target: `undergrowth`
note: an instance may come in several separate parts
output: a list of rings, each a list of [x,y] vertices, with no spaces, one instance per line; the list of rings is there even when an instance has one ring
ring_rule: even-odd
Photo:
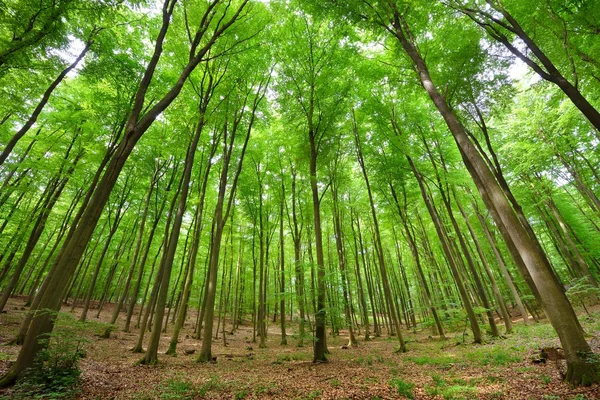
[[[44,335],[39,341],[45,346],[38,353],[33,364],[16,383],[11,399],[68,399],[76,397],[80,392],[79,388],[81,381],[81,370],[79,366],[80,359],[86,356],[83,346],[89,341],[81,335],[81,324],[68,316],[61,315],[61,320],[52,333]]]

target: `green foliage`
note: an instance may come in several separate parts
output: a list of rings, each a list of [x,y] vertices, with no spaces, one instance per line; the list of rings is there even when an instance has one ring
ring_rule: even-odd
[[[198,386],[186,379],[178,376],[176,376],[169,379],[164,383],[160,385],[148,394],[142,395],[141,398],[146,399],[177,400],[190,400],[204,397],[211,392],[217,392],[225,388],[225,386],[218,377],[213,376],[204,383]],[[245,397],[245,393],[244,396],[239,398],[241,399]]]
[[[354,362],[358,364],[372,366],[375,362],[380,363],[386,362],[385,361],[385,359],[380,355],[376,354],[374,355],[370,355],[366,357],[361,356],[354,359]]]
[[[319,398],[321,396],[322,392],[321,390],[314,390],[310,392],[309,393],[305,399],[312,400]]]
[[[254,388],[254,394],[260,397],[262,395],[267,395],[272,394],[270,395],[277,393],[278,389],[279,389],[278,385],[274,382],[269,382],[267,383],[261,383],[257,384]]]
[[[235,392],[234,397],[235,400],[243,400],[248,394],[248,393],[247,389],[242,389],[240,390]]]
[[[279,355],[277,359],[272,363],[275,364],[281,364],[284,362],[297,361],[302,360],[306,360],[311,359],[311,355],[308,353],[291,353],[289,354]]]
[[[202,397],[206,395],[209,391],[217,390],[223,387],[223,385],[220,381],[220,378],[217,376],[213,376],[196,390],[198,396]]]
[[[161,388],[159,398],[162,400],[174,400],[178,399],[189,400],[193,399],[197,393],[192,383],[188,381],[176,378],[172,378]]]
[[[444,400],[467,400],[471,399],[476,398],[477,394],[477,389],[471,386],[453,385],[443,389],[442,393]]]
[[[414,384],[410,382],[405,381],[400,378],[396,377],[391,379],[389,383],[397,392],[401,396],[411,399],[414,399]]]
[[[522,357],[520,351],[517,349],[503,347],[499,345],[489,346],[476,348],[469,352],[466,357],[471,363],[477,363],[483,366],[491,365],[494,366],[502,366],[521,361]]]
[[[568,297],[573,304],[581,304],[585,306],[585,304],[589,304],[593,302],[597,302],[600,297],[600,288],[593,286],[587,278],[581,278],[573,281],[569,287],[566,293]]]
[[[13,395],[15,399],[49,398],[62,399],[74,398],[79,392],[80,377],[81,371],[79,367],[79,360],[86,355],[82,346],[88,341],[77,334],[75,330],[63,327],[55,330],[44,339],[40,339],[45,348],[38,353],[32,367],[27,370],[23,376],[16,384]]]
[[[232,209],[227,223],[232,227],[222,253],[217,291],[236,293],[229,298],[242,321],[254,310],[256,272],[249,262],[260,259],[259,243],[268,242],[267,270],[277,258],[284,262],[284,280],[278,272],[265,274],[265,293],[276,293],[277,281],[287,283],[284,295],[266,296],[268,310],[280,299],[309,305],[317,294],[314,286],[314,228],[309,183],[316,178],[324,233],[326,305],[327,322],[336,332],[345,328],[345,292],[353,294],[351,306],[373,319],[377,303],[361,306],[362,292],[377,289],[382,279],[374,246],[376,229],[369,211],[365,182],[357,164],[354,134],[361,140],[385,254],[394,292],[426,330],[435,324],[428,303],[437,308],[445,330],[468,343],[468,318],[459,300],[437,236],[405,156],[411,156],[422,174],[452,243],[458,238],[442,205],[440,188],[456,194],[451,207],[464,203],[468,218],[458,221],[469,248],[475,249],[465,223],[470,222],[503,296],[510,295],[497,264],[503,258],[524,301],[536,307],[537,301],[530,293],[494,225],[487,227],[499,243],[497,258],[482,230],[488,215],[444,121],[418,83],[417,74],[394,36],[383,27],[393,20],[393,4],[401,6],[407,29],[425,60],[434,83],[489,162],[503,166],[504,176],[562,280],[571,281],[572,273],[550,230],[555,218],[545,210],[547,201],[554,200],[580,252],[591,267],[600,258],[599,219],[593,200],[600,189],[598,143],[600,136],[559,89],[544,83],[508,78],[510,61],[486,31],[450,5],[460,8],[466,1],[422,2],[335,0],[250,1],[237,23],[221,35],[195,72],[181,86],[181,95],[160,114],[134,149],[87,246],[85,265],[95,265],[100,259],[95,246],[105,242],[102,226],[113,221],[115,194],[133,177],[121,226],[107,247],[106,260],[118,260],[115,271],[108,273],[110,262],[102,263],[95,292],[119,293],[133,254],[129,240],[136,235],[150,178],[157,171],[142,239],[148,262],[161,259],[161,240],[149,240],[149,232],[160,232],[167,222],[168,205],[175,193],[190,134],[200,117],[205,124],[198,153],[181,232],[193,232],[195,223],[204,228],[191,242],[204,260],[214,237],[205,220],[190,218],[201,201],[202,185],[206,183],[203,210],[209,217],[218,199],[219,169],[225,166],[220,144],[234,142],[231,160],[239,160],[245,133],[251,137],[236,194],[230,179],[226,186]],[[36,123],[38,133],[24,137],[0,172],[1,257],[18,256],[44,199],[44,188],[67,177],[63,173],[81,150],[81,161],[49,217],[35,253],[36,266],[50,261],[58,231],[65,232],[76,211],[112,139],[121,135],[160,24],[160,6],[147,0],[0,0],[0,99],[0,142],[4,144],[24,121],[50,81],[62,69],[78,43],[95,24],[104,28],[79,70],[67,76]],[[599,9],[592,0],[525,2],[506,0],[506,7],[559,66],[597,109],[599,45],[597,39]],[[152,106],[174,85],[189,56],[190,28],[202,25],[201,16],[209,1],[178,1],[161,57],[151,78],[141,115],[151,115]],[[467,363],[483,366],[506,366],[523,360],[524,348],[494,345],[470,348],[467,353],[448,351],[404,357],[414,364],[445,368]],[[217,388],[218,379],[197,387],[186,381],[174,380],[161,389],[160,395],[185,398]],[[575,280],[566,293],[575,306],[593,303],[600,297],[600,290],[583,279]],[[198,114],[198,95],[203,83],[202,70],[223,76],[204,115]],[[549,324],[517,325],[513,329],[523,342],[558,339]],[[193,249],[179,242],[169,283],[173,288]],[[295,272],[291,264],[292,208],[299,221],[300,264]],[[208,25],[212,28],[243,0],[217,1]],[[316,137],[316,177],[309,178],[308,135]],[[434,385],[456,398],[467,385],[452,385],[437,376]],[[271,84],[255,115],[249,115],[253,96],[268,80]],[[274,364],[310,359],[309,352],[279,355]],[[369,366],[386,362],[382,356],[373,353],[352,361]],[[493,9],[500,1],[469,0],[475,9]],[[37,362],[39,369],[51,369],[53,355],[43,353]],[[315,342],[308,323],[302,338],[294,328],[294,339]],[[87,288],[88,274],[79,273],[72,287]],[[153,276],[144,271],[141,286],[151,288]],[[339,230],[330,217],[337,206],[341,217]],[[335,239],[342,236],[344,255],[335,250]],[[406,244],[409,234],[415,236],[415,255]],[[34,276],[29,269],[21,279],[31,286]],[[293,168],[296,187],[292,202],[290,172]],[[191,305],[201,292],[195,279]],[[101,334],[108,338],[113,326],[101,326]],[[302,280],[305,298],[295,299]],[[205,182],[202,169],[214,165]],[[418,260],[424,269],[423,278],[416,272]],[[226,272],[228,263],[236,265],[235,274]],[[515,33],[498,27],[512,41]],[[232,179],[236,169],[228,165],[227,176]],[[284,226],[281,236],[275,226],[281,221]],[[456,246],[456,261],[465,258]],[[345,260],[346,276],[338,270]],[[474,307],[479,316],[488,310]],[[423,155],[433,148],[431,160]],[[424,297],[427,284],[431,299]]]
[[[420,356],[415,356],[407,357],[406,359],[413,362],[418,365],[430,365],[437,366],[442,368],[446,368],[459,361],[454,357],[446,355],[433,356],[425,355]]]
[[[466,311],[462,308],[457,308],[453,307],[447,309],[444,314],[445,314],[442,320],[444,325],[448,327],[446,328],[451,331],[458,331],[464,329],[467,316]]]

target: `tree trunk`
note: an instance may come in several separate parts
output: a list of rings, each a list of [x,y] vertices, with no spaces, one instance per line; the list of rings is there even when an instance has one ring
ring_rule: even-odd
[[[554,279],[550,271],[546,267],[544,259],[520,222],[490,170],[477,150],[469,140],[464,128],[440,94],[432,81],[424,61],[414,46],[406,37],[406,23],[401,15],[395,10],[393,27],[397,38],[414,65],[423,86],[438,109],[453,135],[465,162],[480,192],[487,194],[500,219],[497,223],[504,224],[515,246],[518,250],[539,292],[546,312],[561,341],[567,360],[568,367],[566,380],[573,384],[589,384],[599,381],[598,366],[589,355],[591,350],[582,333],[581,327],[574,311],[566,296]]]

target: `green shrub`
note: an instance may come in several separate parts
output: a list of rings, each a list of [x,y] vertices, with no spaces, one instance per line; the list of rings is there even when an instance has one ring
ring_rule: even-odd
[[[70,326],[56,328],[52,333],[45,335],[45,339],[38,339],[45,347],[37,355],[31,368],[27,369],[22,377],[15,386],[12,398],[19,399],[66,399],[75,397],[79,392],[80,379],[81,371],[79,367],[79,360],[86,356],[82,346],[87,340],[78,335]]]

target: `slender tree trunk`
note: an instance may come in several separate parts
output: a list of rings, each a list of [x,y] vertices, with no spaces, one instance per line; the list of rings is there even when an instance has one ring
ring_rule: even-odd
[[[467,293],[464,283],[460,275],[445,234],[438,214],[434,207],[422,181],[422,177],[414,165],[411,158],[407,156],[408,161],[420,187],[421,193],[434,224],[439,239],[459,292],[462,301],[466,311],[473,334],[473,339],[475,343],[482,343],[482,337],[479,325],[470,300]]]
[[[401,352],[406,352],[407,350],[401,331],[401,327],[389,282],[385,263],[378,221],[376,213],[374,201],[361,149],[360,140],[355,118],[353,128],[358,160],[360,165],[365,182],[370,203],[371,213],[373,220],[374,233],[375,251],[377,255],[379,263],[381,277],[383,286],[385,301],[389,310],[392,324],[394,325],[395,333],[398,338]]]
[[[281,340],[281,345],[287,345],[285,315],[285,273],[285,246],[283,225],[284,223],[284,212],[285,190],[285,186],[282,173],[281,184],[281,197],[279,215],[279,245],[280,255],[279,253],[280,261],[280,288],[279,286],[280,314]]]
[[[505,330],[507,334],[512,332],[512,322],[505,303],[492,272],[487,259],[475,232],[474,231],[464,210],[461,206],[457,198],[456,203],[469,231],[472,240],[475,245],[478,254],[484,269],[492,287],[492,291],[500,308],[502,318],[505,324]],[[456,197],[456,193],[454,193],[455,199]]]
[[[359,256],[359,249],[357,239],[357,237],[354,226],[354,211],[352,211],[351,216],[351,226],[353,238],[354,246],[355,270],[360,302],[362,313],[362,323],[365,330],[364,341],[370,341],[369,319],[367,306],[364,292],[362,276],[361,276]],[[362,252],[362,248],[360,251]],[[364,263],[364,257],[363,260]]]
[[[100,31],[94,29],[88,38],[83,49],[79,54],[73,63],[72,63],[59,74],[49,86],[34,110],[22,127],[12,136],[0,155],[0,167],[10,154],[18,142],[33,126],[44,108],[48,102],[53,92],[64,79],[70,71],[74,69],[90,50],[94,36]]]

